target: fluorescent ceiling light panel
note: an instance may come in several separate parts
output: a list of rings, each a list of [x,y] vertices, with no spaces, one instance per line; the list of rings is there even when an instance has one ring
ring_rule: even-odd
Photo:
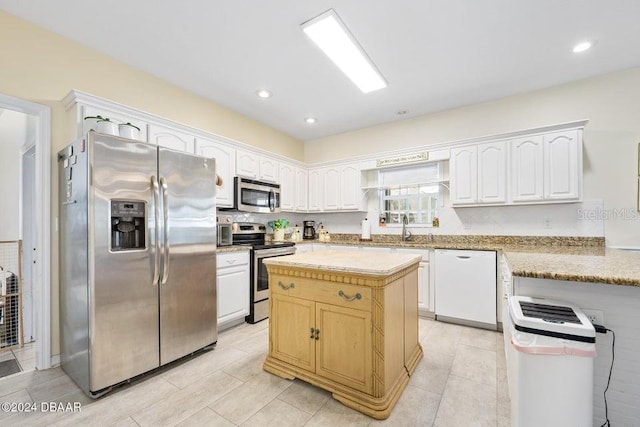
[[[326,12],[302,24],[302,29],[312,40],[358,87],[362,92],[367,93],[386,87],[387,83],[364,51],[333,9]]]

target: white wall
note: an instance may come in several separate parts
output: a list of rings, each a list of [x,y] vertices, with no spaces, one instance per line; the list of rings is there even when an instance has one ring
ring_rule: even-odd
[[[28,115],[10,110],[0,109],[0,241],[17,240],[21,238],[20,223],[20,207],[21,201],[20,192],[21,170],[21,149],[29,136],[29,123],[33,124]]]
[[[604,230],[608,245],[640,247],[640,217],[637,212],[638,145],[640,136],[640,67],[629,70],[485,103],[455,109],[305,142],[305,161],[319,162],[343,159],[389,150],[423,146],[503,133],[589,118],[584,133],[584,200],[603,201],[603,209],[599,215],[604,221]],[[500,223],[504,218],[513,224],[504,224],[509,229],[517,228],[519,224],[529,225],[529,218],[535,223],[525,228],[527,232],[536,230],[535,224],[541,222],[539,216],[531,218],[528,210],[508,211],[513,208],[466,208],[455,210],[460,221],[473,223],[478,216],[496,224],[488,229],[501,229]],[[559,205],[540,210],[536,208],[531,211],[554,217],[567,218],[567,207]],[[442,224],[451,223],[459,229],[455,218],[451,217]],[[577,222],[570,227],[580,230],[581,224]],[[552,226],[553,235],[561,230]]]

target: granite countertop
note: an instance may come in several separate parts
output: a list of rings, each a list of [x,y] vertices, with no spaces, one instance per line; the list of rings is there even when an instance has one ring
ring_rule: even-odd
[[[640,286],[640,254],[620,250],[605,248],[598,248],[598,250],[583,250],[582,253],[570,250],[562,251],[557,249],[553,251],[540,248],[535,252],[521,248],[505,248],[505,255],[513,276],[598,283],[632,286]]]
[[[319,252],[313,252],[269,258],[262,261],[267,265],[272,265],[322,270],[337,272],[344,272],[385,277],[421,261],[421,255],[392,253],[379,257],[373,257],[369,254],[358,252],[350,252],[335,250],[324,250]]]
[[[233,245],[229,246],[220,246],[216,248],[217,253],[227,253],[232,252],[249,251],[251,250],[251,246],[241,245]]]
[[[360,241],[355,235],[332,235],[332,241],[325,244],[431,249],[499,250],[504,252],[513,276],[631,286],[640,286],[640,254],[626,251],[606,248],[603,237],[550,237],[528,236],[481,236],[465,235],[445,236],[441,235],[431,236],[420,236],[415,241],[403,242],[396,236],[377,237],[372,241]],[[324,244],[316,241],[307,241],[301,243],[315,243]]]

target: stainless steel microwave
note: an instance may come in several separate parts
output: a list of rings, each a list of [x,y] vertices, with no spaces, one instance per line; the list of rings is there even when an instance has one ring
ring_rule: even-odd
[[[280,185],[267,182],[254,180],[240,177],[235,177],[234,182],[234,204],[233,209],[240,211],[262,213],[269,213],[280,212]]]

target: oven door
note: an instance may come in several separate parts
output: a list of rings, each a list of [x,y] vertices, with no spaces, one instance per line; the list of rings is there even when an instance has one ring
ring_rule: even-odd
[[[237,210],[241,211],[263,213],[269,213],[280,212],[280,185],[274,184],[242,178],[236,177],[236,186],[235,203]]]
[[[268,299],[269,293],[268,273],[266,267],[263,262],[266,258],[289,255],[294,254],[296,250],[295,246],[289,246],[291,247],[254,250],[254,271],[252,295],[252,302],[257,302]]]

